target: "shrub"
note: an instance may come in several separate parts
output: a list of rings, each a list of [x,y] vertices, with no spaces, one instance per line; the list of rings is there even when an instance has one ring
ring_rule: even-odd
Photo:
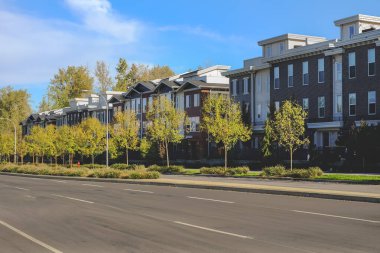
[[[249,168],[248,167],[244,167],[228,168],[227,169],[224,167],[203,167],[200,169],[200,173],[203,174],[208,174],[225,176],[241,174],[247,174],[249,170]]]
[[[106,165],[100,164],[84,164],[80,166],[86,168],[90,169],[93,169],[106,168]]]
[[[319,167],[310,167],[308,168],[310,175],[311,173],[311,178],[314,178],[319,177],[323,175],[323,172],[321,168]]]
[[[170,167],[164,166],[152,165],[148,167],[148,171],[155,171],[164,174],[179,174],[184,173],[185,170],[183,166],[174,165],[168,166]]]
[[[285,176],[293,178],[309,178],[310,174],[307,169],[293,169],[292,171],[288,170],[286,171]]]
[[[87,175],[87,177],[105,178],[119,178],[120,174],[121,176],[121,172],[120,170],[110,169],[91,169]]]
[[[130,165],[119,163],[115,163],[117,164],[113,164],[110,166],[112,169],[125,170],[134,170],[145,169],[145,166],[144,165],[130,164]]]
[[[281,176],[285,175],[286,171],[285,167],[281,165],[277,165],[275,166],[267,167],[263,168],[262,172],[262,176],[272,177],[275,176]]]
[[[133,171],[123,172],[120,176],[120,178],[129,179],[156,179],[160,177],[160,173],[156,171],[151,171],[139,170],[135,170],[137,171]]]

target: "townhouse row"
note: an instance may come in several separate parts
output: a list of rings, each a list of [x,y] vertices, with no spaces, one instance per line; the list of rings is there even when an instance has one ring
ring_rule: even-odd
[[[164,79],[137,83],[126,92],[114,92],[108,91],[103,94],[92,94],[85,98],[71,99],[69,107],[53,111],[33,114],[22,123],[24,134],[29,134],[32,126],[38,124],[42,126],[47,124],[66,125],[74,125],[89,117],[97,117],[101,122],[106,123],[108,105],[108,116],[110,120],[116,112],[130,109],[135,111],[140,122],[140,137],[145,135],[147,105],[157,96],[165,96],[173,101],[176,107],[185,111],[189,118],[185,139],[182,143],[173,147],[173,158],[199,159],[217,156],[222,150],[210,141],[206,133],[200,131],[202,102],[209,93],[228,94],[241,105],[243,120],[253,128],[252,140],[236,145],[241,158],[259,158],[261,141],[263,136],[265,121],[271,111],[279,109],[283,101],[290,99],[297,101],[308,112],[307,125],[307,134],[316,148],[335,147],[340,128],[354,124],[359,125],[362,119],[371,124],[378,124],[380,120],[380,80],[380,42],[380,17],[369,16],[360,14],[338,20],[333,23],[340,29],[340,38],[329,40],[323,37],[295,34],[286,34],[266,39],[258,42],[262,50],[262,56],[244,60],[242,68],[231,70],[229,66],[218,65],[200,70],[188,72]]]

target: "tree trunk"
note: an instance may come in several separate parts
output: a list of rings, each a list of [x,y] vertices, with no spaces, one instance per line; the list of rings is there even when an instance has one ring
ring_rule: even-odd
[[[227,157],[228,159],[227,154],[227,148],[225,144],[224,149],[225,153],[224,151],[225,155],[224,159],[225,165],[225,169],[227,169]]]
[[[169,154],[168,147],[168,143],[169,142],[165,141],[166,156],[167,163],[167,167],[169,167],[170,166],[169,161]]]
[[[129,151],[130,150],[126,149],[126,161],[127,167],[129,164]]]
[[[41,163],[44,164],[44,155],[42,155],[41,158]]]
[[[293,164],[293,149],[290,149],[290,169],[292,172]]]

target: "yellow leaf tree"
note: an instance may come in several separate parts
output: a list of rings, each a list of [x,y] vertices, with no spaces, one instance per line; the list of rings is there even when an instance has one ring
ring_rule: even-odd
[[[247,141],[251,138],[252,130],[249,126],[244,125],[239,104],[235,102],[225,95],[212,95],[207,98],[203,104],[202,121],[202,129],[208,132],[212,138],[217,143],[223,143],[225,154],[224,158],[225,162],[225,168],[227,168],[227,155],[229,150],[239,141]]]

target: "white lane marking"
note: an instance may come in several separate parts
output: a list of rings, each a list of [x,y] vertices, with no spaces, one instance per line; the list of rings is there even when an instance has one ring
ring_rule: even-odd
[[[29,191],[31,190],[29,189],[28,189],[20,187],[13,187],[20,190]]]
[[[290,210],[293,212],[308,214],[315,215],[331,217],[336,218],[346,219],[360,221],[374,223],[380,223],[380,221],[370,220],[357,218],[341,216],[334,215],[328,214],[319,213],[303,211],[299,210]]]
[[[60,180],[50,180],[52,181],[62,183],[68,183],[66,181]]]
[[[104,187],[100,185],[88,184],[82,184],[83,186],[87,186],[96,187],[102,188]]]
[[[149,191],[140,190],[130,189],[124,189],[122,190],[129,191],[137,192],[148,193],[152,194],[155,192]]]
[[[174,221],[174,223],[186,226],[200,229],[212,232],[228,235],[237,237],[245,239],[254,239],[253,237],[241,235],[232,233],[219,230],[217,230],[209,228],[199,226],[186,223],[185,223],[178,221]]]
[[[73,200],[79,201],[87,203],[94,204],[94,202],[80,199],[76,198],[74,198],[66,196],[54,194],[50,194],[54,196],[68,199]]]
[[[197,197],[187,196],[187,198],[194,199],[203,200],[217,202],[232,204],[235,203],[235,202],[220,200],[205,198]]]
[[[0,224],[17,233],[22,236],[39,245],[55,253],[62,253],[62,252],[47,244],[29,235],[14,227],[5,222],[0,220]]]

